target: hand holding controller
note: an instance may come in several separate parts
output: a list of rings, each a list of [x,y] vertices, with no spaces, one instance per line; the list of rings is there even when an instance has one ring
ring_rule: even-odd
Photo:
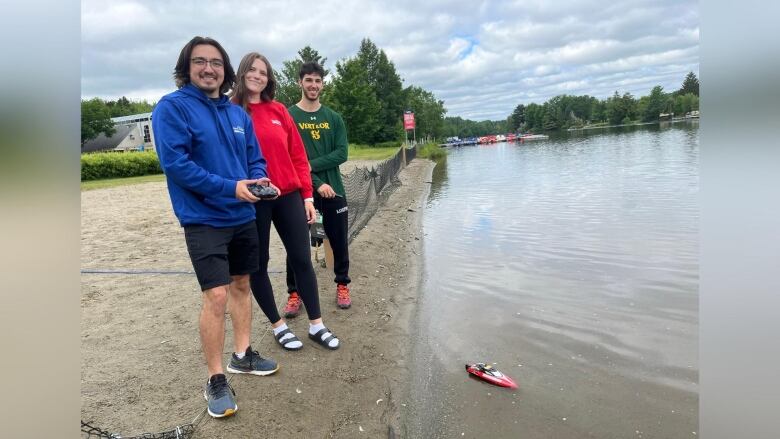
[[[247,189],[256,197],[262,200],[266,200],[275,199],[278,195],[276,190],[270,186],[263,185],[257,184],[251,184],[247,185]]]

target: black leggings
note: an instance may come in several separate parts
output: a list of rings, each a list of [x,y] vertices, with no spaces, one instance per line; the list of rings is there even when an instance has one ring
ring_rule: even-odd
[[[280,237],[287,253],[287,260],[290,264],[298,283],[298,291],[311,321],[321,317],[316,276],[311,261],[309,230],[302,198],[298,190],[269,201],[263,200],[255,203],[257,228],[259,241],[260,255],[259,270],[250,276],[251,289],[256,300],[271,323],[275,323],[280,320],[268,272],[270,231],[272,221]]]
[[[315,208],[322,213],[324,230],[333,251],[334,261],[334,282],[338,284],[348,284],[352,281],[349,276],[348,227],[348,208],[346,199],[339,196],[332,198],[324,198],[315,193],[314,202]],[[292,270],[290,258],[288,256],[286,271],[288,293],[299,289],[299,279]]]

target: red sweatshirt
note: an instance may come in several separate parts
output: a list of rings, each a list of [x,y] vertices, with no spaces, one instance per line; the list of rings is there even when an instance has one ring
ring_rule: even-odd
[[[271,182],[279,188],[282,196],[299,189],[304,199],[312,197],[312,183],[308,159],[300,135],[292,118],[283,104],[273,101],[272,102],[250,103],[248,107],[262,154],[267,162],[267,169]]]

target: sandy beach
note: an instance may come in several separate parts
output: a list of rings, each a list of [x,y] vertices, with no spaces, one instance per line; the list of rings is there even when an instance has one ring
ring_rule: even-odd
[[[407,401],[406,384],[409,368],[410,319],[419,297],[421,241],[421,215],[434,163],[417,158],[398,175],[401,183],[350,245],[353,306],[347,310],[337,309],[332,271],[316,264],[324,323],[342,339],[342,348],[330,352],[308,341],[306,313],[287,322],[305,345],[299,352],[285,352],[274,340],[269,323],[253,300],[252,346],[262,354],[279,361],[280,371],[268,377],[230,376],[240,410],[228,419],[212,419],[206,414],[202,392],[206,371],[199,340],[197,320],[201,304],[200,292],[186,250],[183,233],[173,213],[164,182],[86,191],[81,193],[81,418],[102,429],[125,436],[161,432],[195,421],[195,438],[319,437],[352,438],[396,437],[400,427],[400,414]],[[273,231],[269,269],[279,309],[285,304],[284,249]],[[232,330],[228,322],[225,343],[225,361],[232,350]],[[341,168],[343,173],[370,162],[349,162]]]

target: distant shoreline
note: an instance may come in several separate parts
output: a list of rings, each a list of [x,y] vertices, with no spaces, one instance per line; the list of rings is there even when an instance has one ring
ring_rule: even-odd
[[[622,127],[637,126],[652,125],[666,123],[691,122],[698,122],[700,118],[683,118],[679,119],[675,119],[666,121],[648,122],[640,122],[627,124],[609,125],[590,126],[586,126],[578,128],[569,128],[565,131],[575,131],[596,129]]]

